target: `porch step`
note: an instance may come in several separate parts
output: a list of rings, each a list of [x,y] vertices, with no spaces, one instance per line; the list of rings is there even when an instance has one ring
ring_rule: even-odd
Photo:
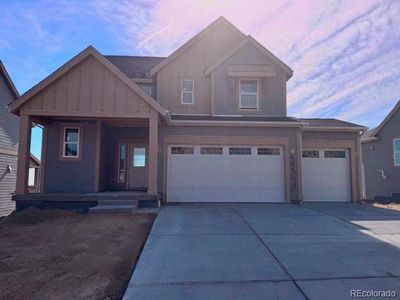
[[[400,193],[392,193],[392,198],[395,200],[400,201]]]
[[[106,205],[98,205],[94,207],[91,207],[89,210],[90,213],[132,213],[138,209],[138,207],[135,203],[135,205],[127,205],[119,204],[111,205],[113,204],[108,204]]]
[[[97,201],[98,205],[104,206],[113,205],[133,205],[137,207],[138,205],[138,200],[119,199],[103,199]]]
[[[388,204],[393,202],[398,203],[400,203],[400,197],[396,196],[395,196],[397,193],[390,196],[374,196],[374,201],[384,204]]]

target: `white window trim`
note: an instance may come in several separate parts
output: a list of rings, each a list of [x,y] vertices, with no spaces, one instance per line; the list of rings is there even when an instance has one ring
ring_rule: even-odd
[[[63,127],[63,147],[62,158],[71,159],[75,159],[79,158],[80,154],[80,148],[81,134],[80,127],[67,126],[69,127]],[[66,134],[67,129],[77,129],[78,131],[78,141],[76,142],[68,142],[65,140]],[[67,144],[77,144],[77,154],[76,156],[72,155],[65,155],[66,145]]]
[[[398,152],[396,151],[395,146],[396,141],[400,141],[400,138],[394,138],[393,141],[393,160],[394,166],[400,166],[400,162],[396,163],[396,154],[399,153],[400,153],[400,151]]]
[[[239,109],[241,110],[250,111],[254,110],[253,111],[259,110],[259,89],[260,85],[259,83],[259,79],[249,78],[245,79],[244,77],[243,79],[239,79]],[[255,93],[245,93],[242,95],[256,95],[256,107],[243,107],[242,105],[242,101],[241,82],[244,81],[256,81],[257,85],[257,92]]]
[[[188,79],[182,79],[181,82],[181,104],[184,105],[193,105],[194,103],[194,80]],[[192,97],[192,99],[191,103],[185,103],[183,100],[183,93],[184,95],[183,86],[183,82],[186,81],[190,81],[192,82],[192,86],[193,88],[191,92],[187,92],[187,91],[184,93],[191,93]]]

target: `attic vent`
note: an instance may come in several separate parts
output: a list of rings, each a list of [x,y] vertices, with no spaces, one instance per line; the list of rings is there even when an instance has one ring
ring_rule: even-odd
[[[228,76],[233,77],[271,77],[275,76],[275,73],[270,65],[230,65],[227,70]]]

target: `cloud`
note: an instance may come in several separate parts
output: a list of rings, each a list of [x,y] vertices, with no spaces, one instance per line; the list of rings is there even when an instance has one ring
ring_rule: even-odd
[[[400,85],[400,60],[400,1],[313,1],[309,0],[295,1],[247,1],[245,6],[242,1],[231,0],[215,1],[181,1],[161,0],[145,5],[128,2],[117,3],[100,1],[95,4],[106,17],[111,26],[124,32],[118,36],[123,40],[126,47],[138,52],[165,55],[170,53],[220,15],[227,17],[230,21],[247,34],[251,34],[294,69],[294,77],[288,82],[288,112],[297,116],[334,117],[338,116],[351,121],[356,119],[360,122],[371,126],[383,118],[383,114],[400,98],[400,92],[394,88]],[[362,105],[367,98],[370,105],[380,107],[382,114],[372,122],[367,109]]]
[[[35,2],[21,1],[3,3],[0,15],[0,55],[7,58],[7,65],[11,67],[11,74],[23,91],[31,86],[89,44],[94,44],[108,54],[147,55],[168,55],[222,14],[242,31],[253,36],[294,69],[294,76],[288,83],[288,113],[300,117],[337,117],[371,126],[377,125],[400,97],[399,89],[400,83],[400,2],[395,0],[380,1],[376,0],[351,1],[331,0],[322,1],[312,0],[287,1],[246,0],[188,0],[184,1],[168,0],[123,0],[61,1],[40,0]],[[370,107],[376,107],[372,116]],[[13,11],[5,15],[4,11]]]

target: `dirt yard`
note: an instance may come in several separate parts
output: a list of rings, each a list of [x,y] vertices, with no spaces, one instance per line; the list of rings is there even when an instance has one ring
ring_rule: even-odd
[[[374,203],[373,206],[386,209],[390,209],[400,211],[400,204],[398,203],[382,204],[378,203]]]
[[[43,210],[29,209],[4,218],[0,219],[0,299],[120,299],[131,275],[134,265],[154,221],[155,214],[81,214],[59,210]]]

